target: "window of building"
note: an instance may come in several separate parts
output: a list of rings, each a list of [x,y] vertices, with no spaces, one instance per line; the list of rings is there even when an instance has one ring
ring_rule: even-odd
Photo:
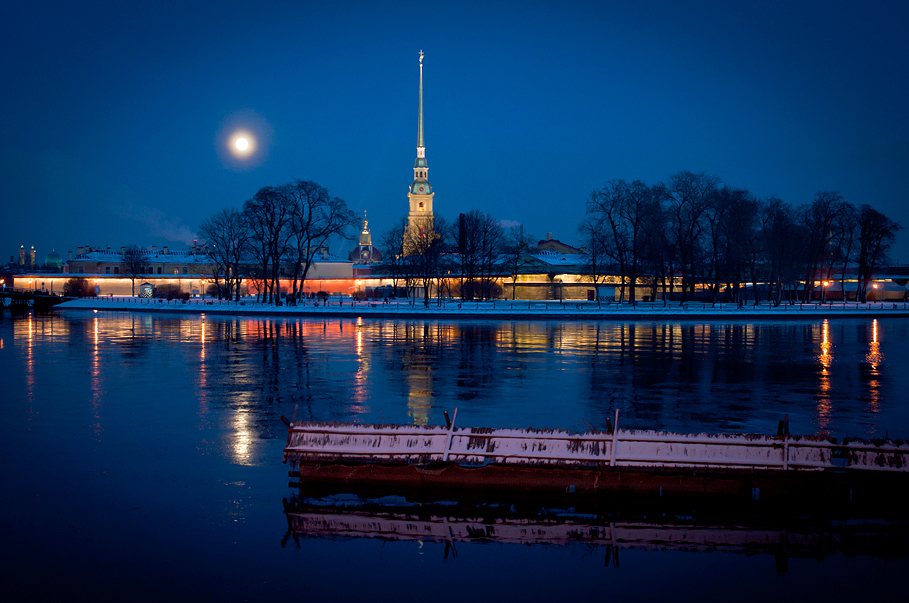
[[[188,269],[187,267],[183,267],[183,274],[186,275],[188,274]]]
[[[84,273],[84,266],[79,266],[79,270],[77,271],[81,274],[82,273]]]
[[[114,267],[114,274],[119,274],[120,272],[120,268],[118,267]]]
[[[158,266],[160,267],[157,267],[157,274],[162,274],[162,267]]]
[[[105,272],[106,274],[110,274],[111,272],[111,270],[109,266],[107,267],[105,267]]]

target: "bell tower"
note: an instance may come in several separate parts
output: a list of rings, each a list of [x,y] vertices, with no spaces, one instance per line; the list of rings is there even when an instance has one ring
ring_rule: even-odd
[[[418,130],[417,153],[414,169],[414,179],[409,188],[408,197],[409,201],[408,232],[410,236],[416,235],[421,231],[427,231],[433,221],[433,200],[434,194],[428,178],[428,166],[425,154],[423,108],[423,62],[424,54],[421,49],[419,56],[419,67],[420,71],[419,80]]]

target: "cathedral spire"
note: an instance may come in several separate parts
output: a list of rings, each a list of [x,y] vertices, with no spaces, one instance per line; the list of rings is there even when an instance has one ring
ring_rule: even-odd
[[[423,62],[424,54],[421,49],[419,56],[420,71],[419,90],[418,135],[417,157],[414,166],[414,178],[408,192],[410,210],[408,220],[408,232],[413,236],[427,232],[431,229],[433,221],[433,200],[434,194],[428,178],[428,166],[425,155],[423,111]],[[405,254],[410,252],[408,248],[410,244],[405,241]]]
[[[423,60],[424,54],[422,50],[420,50],[419,57],[420,72],[419,85],[419,101],[418,124],[418,135],[417,154],[418,158],[425,158],[424,130],[423,119]]]

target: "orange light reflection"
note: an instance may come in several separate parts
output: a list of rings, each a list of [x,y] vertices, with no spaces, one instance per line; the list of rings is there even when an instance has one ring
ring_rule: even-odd
[[[832,351],[833,347],[830,338],[830,325],[828,320],[824,320],[822,327],[822,338],[818,360],[821,366],[820,377],[816,410],[817,410],[817,420],[818,426],[822,431],[826,429],[830,422],[832,413],[831,388],[830,371],[833,360]]]

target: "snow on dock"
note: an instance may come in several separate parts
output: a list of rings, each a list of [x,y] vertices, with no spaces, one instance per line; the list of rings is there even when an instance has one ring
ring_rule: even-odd
[[[749,434],[682,434],[656,431],[615,429],[577,434],[559,430],[501,429],[455,426],[453,419],[449,426],[379,425],[303,422],[290,422],[284,463],[332,463],[406,465],[443,462],[467,467],[494,465],[554,468],[578,468],[696,469],[815,471],[834,470],[893,472],[909,472],[909,443],[889,441],[874,442],[854,440],[839,443],[824,436],[768,436]]]

